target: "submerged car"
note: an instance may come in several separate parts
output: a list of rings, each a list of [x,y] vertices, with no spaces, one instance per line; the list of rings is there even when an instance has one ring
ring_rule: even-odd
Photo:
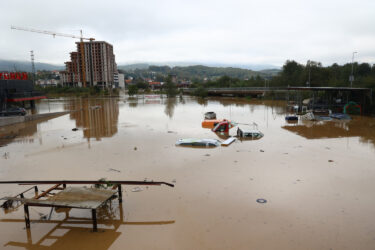
[[[214,112],[206,112],[204,115],[205,120],[212,120],[216,119],[216,113]]]
[[[242,127],[238,127],[237,132],[237,137],[238,137],[242,139],[259,139],[263,137],[265,135],[257,129],[250,126],[249,127],[245,126],[240,126]]]
[[[229,121],[225,120],[221,122],[215,125],[215,126],[212,130],[212,131],[218,133],[216,132],[221,132],[228,133],[230,129],[234,127],[234,124]]]
[[[27,112],[24,108],[16,107],[13,107],[9,108],[3,111],[0,111],[0,116],[24,116],[28,113]]]
[[[217,125],[222,122],[229,122],[233,128],[235,125],[235,124],[229,120],[223,119],[217,120],[219,119],[214,119],[212,120],[206,120],[202,121],[202,128],[208,128],[212,129],[213,128]]]
[[[187,139],[180,139],[176,142],[176,146],[180,146],[197,147],[216,147],[221,145],[221,143],[219,140],[213,139],[200,139],[191,138]]]

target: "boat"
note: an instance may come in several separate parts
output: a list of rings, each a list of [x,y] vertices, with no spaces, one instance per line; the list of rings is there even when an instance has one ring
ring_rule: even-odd
[[[195,147],[216,147],[221,145],[221,143],[219,140],[213,139],[201,139],[190,138],[186,139],[180,139],[176,142],[176,146],[180,146]]]
[[[214,112],[207,112],[204,114],[205,120],[212,120],[216,119],[216,113]]]
[[[212,129],[213,128],[218,124],[221,122],[226,121],[232,124],[232,126],[234,126],[234,122],[233,124],[230,120],[223,119],[219,120],[218,119],[215,119],[211,120],[204,120],[202,123],[202,127],[204,128],[208,128]]]

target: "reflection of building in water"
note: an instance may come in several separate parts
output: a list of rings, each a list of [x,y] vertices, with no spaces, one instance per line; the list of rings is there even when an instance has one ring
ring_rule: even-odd
[[[375,119],[368,117],[357,117],[353,120],[349,121],[330,121],[322,122],[304,121],[298,124],[292,125],[283,126],[282,128],[301,136],[307,139],[316,139],[333,138],[356,137],[360,137],[360,142],[365,143],[372,143],[375,147]]]
[[[109,99],[78,99],[72,100],[69,106],[67,104],[64,108],[67,110],[77,110],[77,112],[71,112],[70,118],[76,120],[76,126],[83,128],[84,138],[95,138],[98,140],[103,137],[111,137],[118,132],[117,127],[119,113],[119,109],[117,99]]]

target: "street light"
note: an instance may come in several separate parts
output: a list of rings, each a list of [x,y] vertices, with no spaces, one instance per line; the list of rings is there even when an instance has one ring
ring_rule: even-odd
[[[353,87],[354,75],[354,55],[357,53],[359,53],[355,51],[355,52],[352,53],[352,69],[351,74],[349,78],[349,80],[351,84],[351,88]]]

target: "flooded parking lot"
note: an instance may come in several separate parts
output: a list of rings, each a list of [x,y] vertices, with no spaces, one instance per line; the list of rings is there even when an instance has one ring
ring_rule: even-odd
[[[75,110],[69,115],[0,128],[0,180],[45,180],[49,179],[96,180],[103,178],[110,180],[154,180],[174,183],[175,187],[144,187],[124,186],[124,203],[120,206],[116,200],[99,212],[99,232],[93,234],[90,222],[91,214],[83,210],[54,211],[44,208],[31,208],[30,213],[32,222],[30,231],[25,230],[22,206],[11,213],[0,212],[0,245],[5,249],[45,249],[299,249],[375,249],[375,231],[373,191],[375,187],[375,118],[355,117],[349,121],[301,121],[289,124],[285,122],[285,101],[254,101],[226,98],[201,100],[190,97],[168,99],[155,96],[145,96],[137,99],[119,98],[65,98],[45,100],[37,104],[36,113]],[[206,138],[224,140],[225,136],[200,126],[206,111],[215,111],[218,117],[245,124],[256,122],[264,137],[258,140],[237,140],[228,147],[206,148],[175,147],[176,140],[184,138]],[[25,186],[2,185],[0,191],[1,197],[18,194]],[[236,135],[236,127],[229,134]],[[266,203],[256,202],[263,198]]]

